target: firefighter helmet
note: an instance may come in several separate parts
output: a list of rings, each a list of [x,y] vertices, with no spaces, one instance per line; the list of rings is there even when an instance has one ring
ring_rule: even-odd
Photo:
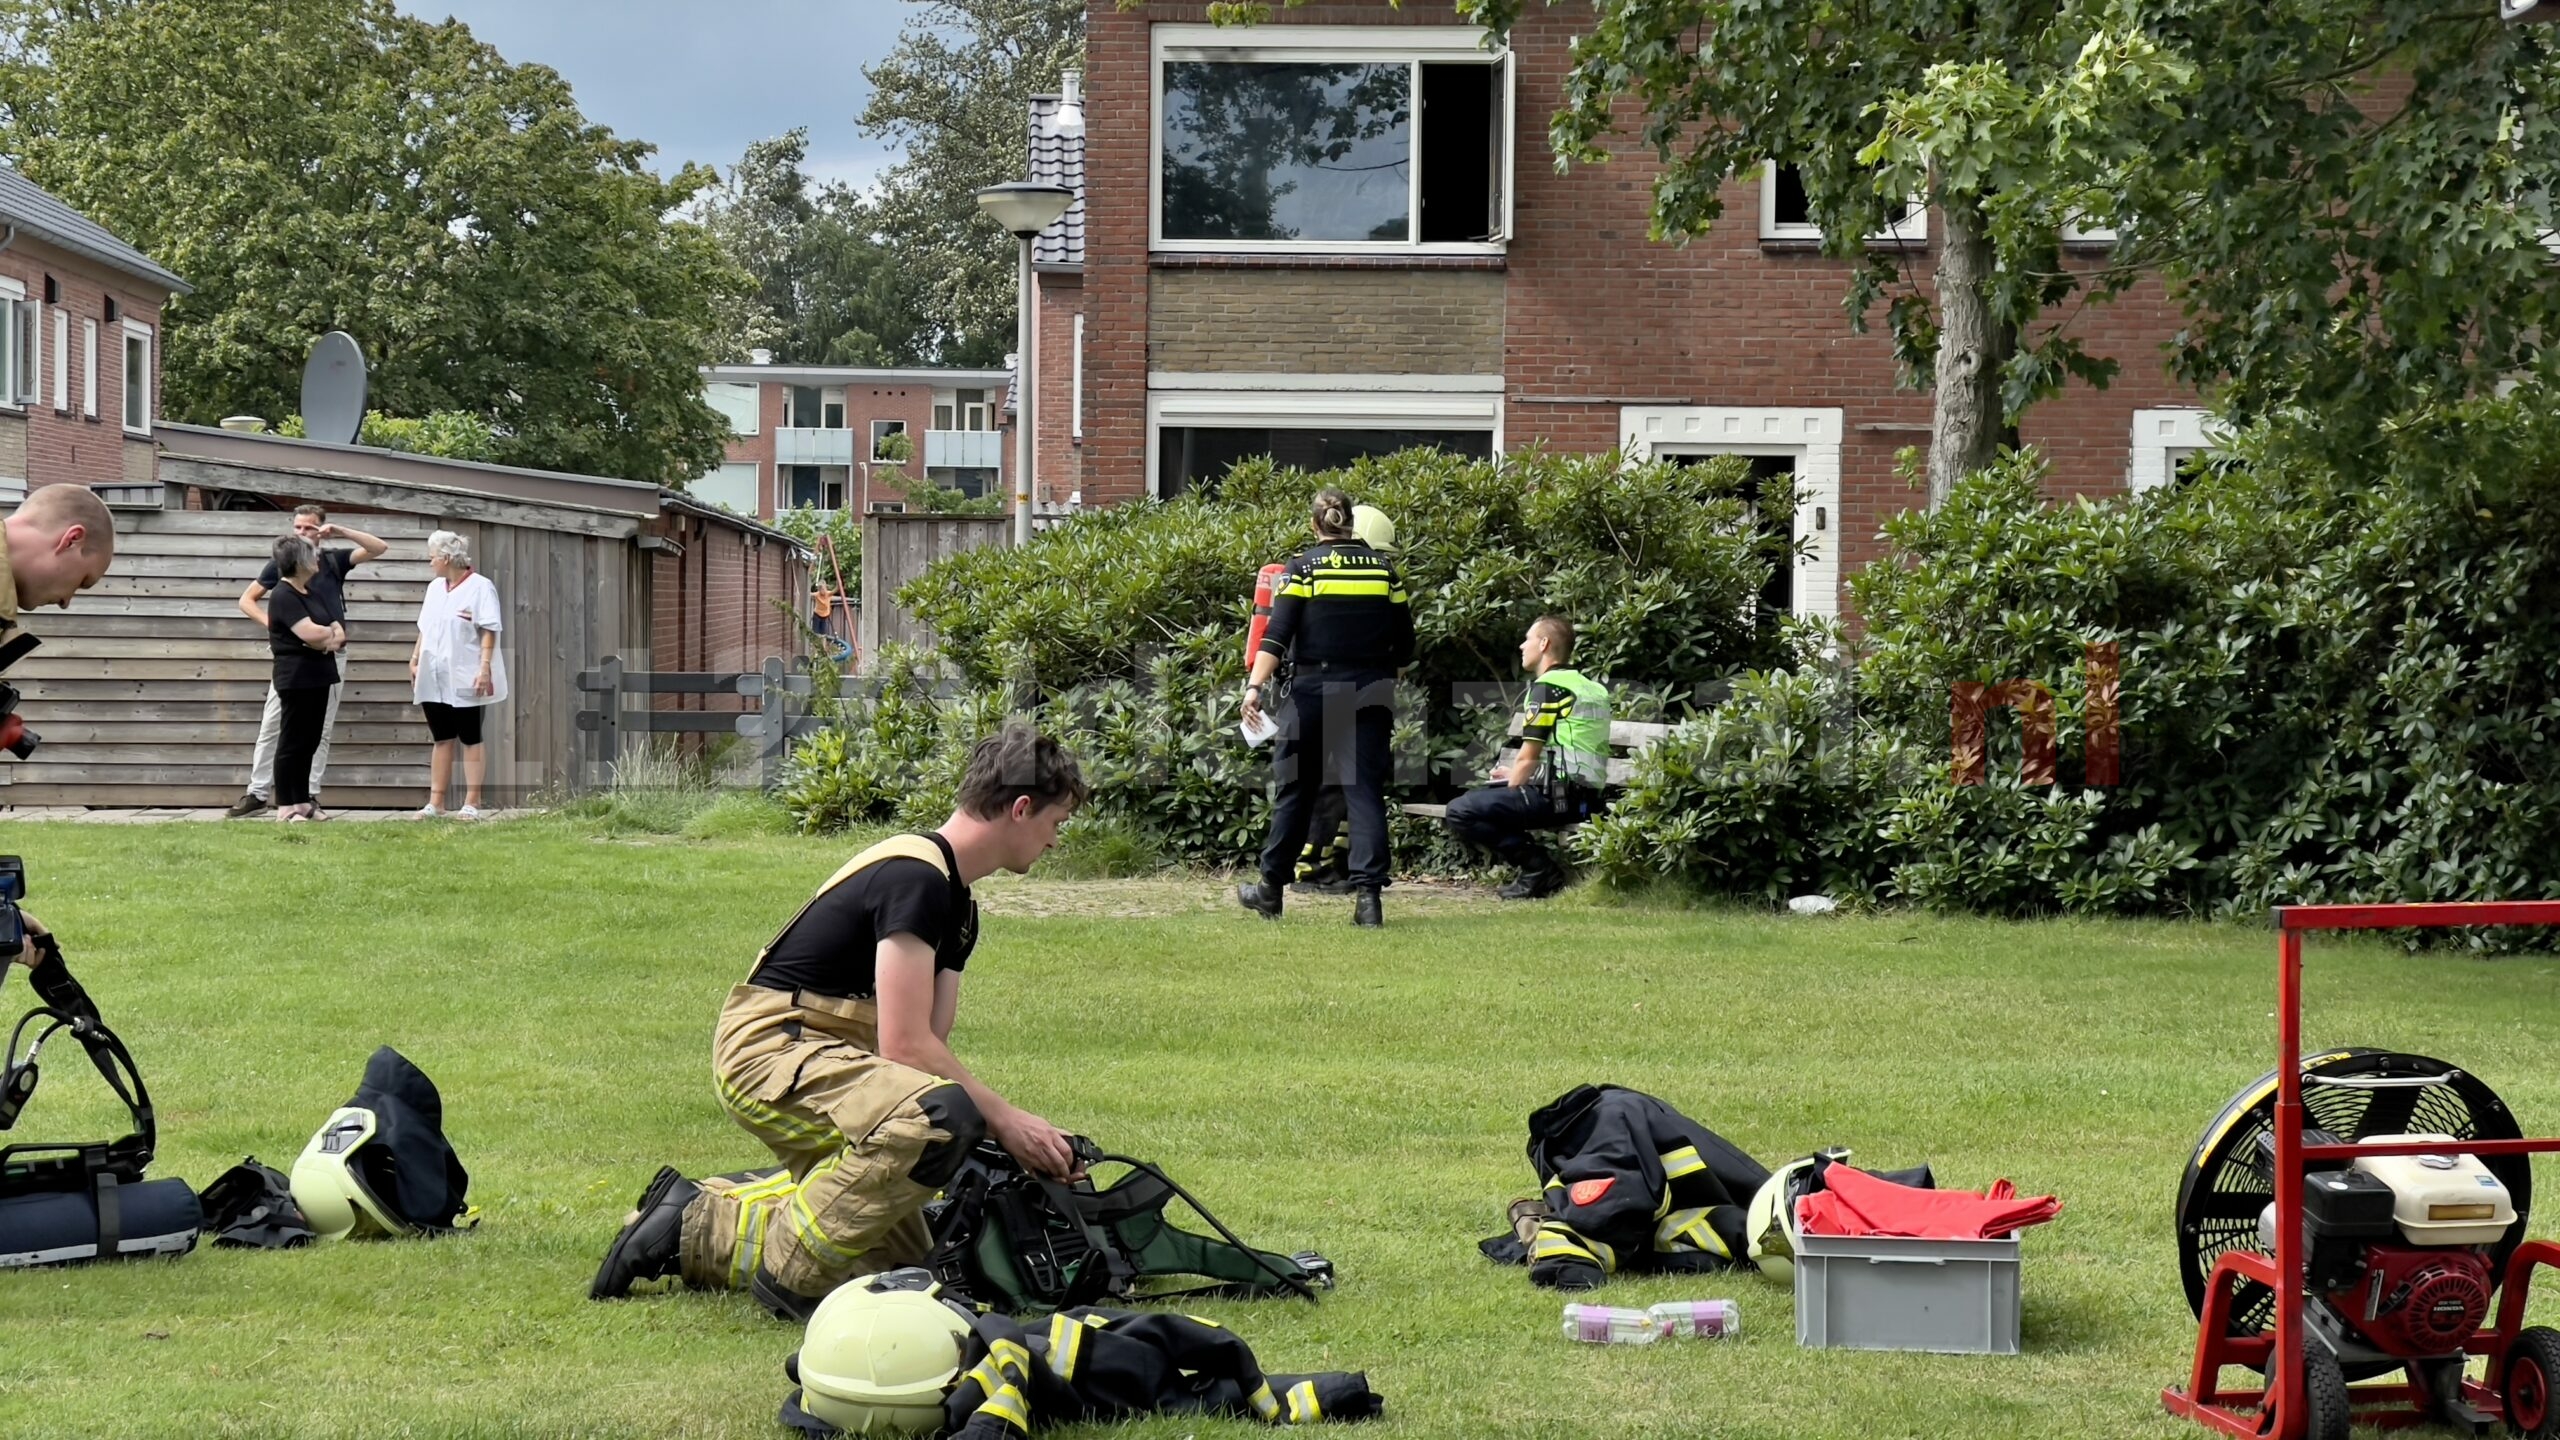
[[[926,1271],[907,1269],[853,1279],[826,1295],[811,1317],[797,1362],[804,1411],[852,1435],[930,1435],[945,1425],[944,1401],[961,1373],[972,1326],[958,1311],[943,1301]]]
[[[351,1106],[336,1110],[310,1140],[292,1168],[289,1184],[292,1197],[318,1238],[324,1241],[363,1235],[398,1236],[410,1233],[412,1227],[402,1223],[371,1189],[357,1163],[360,1150],[375,1138],[377,1122],[373,1110]]]
[[[1352,507],[1352,529],[1360,542],[1374,549],[1391,552],[1396,549],[1396,527],[1390,517],[1375,507],[1363,504]]]

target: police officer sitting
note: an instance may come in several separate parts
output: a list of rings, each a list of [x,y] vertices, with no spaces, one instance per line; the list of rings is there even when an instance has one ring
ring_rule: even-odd
[[[1563,617],[1548,615],[1532,623],[1519,649],[1523,665],[1534,677],[1527,696],[1520,747],[1508,770],[1497,768],[1490,784],[1459,797],[1447,807],[1443,823],[1460,841],[1520,870],[1519,876],[1496,892],[1504,899],[1540,899],[1564,887],[1569,875],[1560,861],[1533,837],[1538,831],[1568,827],[1599,811],[1607,774],[1610,709],[1607,688],[1569,668],[1575,640],[1574,626]]]
[[[1279,918],[1287,885],[1303,848],[1319,790],[1339,789],[1351,838],[1349,877],[1355,893],[1354,924],[1382,925],[1381,893],[1390,873],[1384,794],[1390,777],[1393,681],[1414,654],[1414,628],[1402,577],[1390,558],[1355,536],[1351,500],[1330,486],[1314,497],[1311,523],[1318,542],[1291,561],[1272,602],[1272,614],[1243,695],[1241,711],[1249,724],[1262,719],[1261,688],[1288,658],[1295,661],[1288,708],[1274,751],[1275,804],[1270,831],[1260,857],[1261,881],[1236,888],[1240,903],[1270,919]]]

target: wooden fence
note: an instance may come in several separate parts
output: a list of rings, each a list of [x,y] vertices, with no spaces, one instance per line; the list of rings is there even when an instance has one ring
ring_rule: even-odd
[[[21,712],[44,743],[28,761],[0,764],[0,805],[215,805],[238,797],[246,781],[273,668],[266,635],[240,612],[236,602],[291,522],[284,514],[118,510],[118,557],[105,582],[64,609],[31,613],[24,621],[44,642],[5,676],[25,694]],[[433,523],[415,516],[367,515],[346,518],[394,544],[396,558],[357,567],[347,586],[351,643],[344,657],[347,690],[333,734],[326,794],[338,806],[414,805],[425,791],[430,744],[405,668],[419,599],[431,574],[422,547]]]
[[[595,738],[580,767],[579,789],[609,788],[621,759],[623,737],[629,733],[736,734],[754,741],[763,785],[769,789],[777,782],[790,739],[822,729],[824,722],[804,712],[813,685],[802,660],[796,672],[780,658],[767,658],[758,672],[638,672],[626,670],[621,656],[608,656],[594,669],[580,671],[573,681],[582,698],[575,726]],[[757,701],[757,709],[742,712],[695,709],[622,709],[622,694],[742,696]]]
[[[975,516],[873,514],[863,517],[858,642],[859,663],[867,666],[885,641],[930,648],[934,633],[895,603],[895,593],[939,559],[977,549],[1008,544],[1012,521],[1005,516]]]

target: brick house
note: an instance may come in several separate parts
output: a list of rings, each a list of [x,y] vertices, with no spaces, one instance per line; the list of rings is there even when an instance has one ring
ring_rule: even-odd
[[[1484,456],[1531,446],[1675,458],[1739,452],[1799,489],[1795,532],[1807,552],[1785,584],[1792,609],[1838,615],[1843,577],[1879,553],[1881,520],[1919,500],[1896,472],[1896,452],[1927,442],[1931,397],[1899,388],[1887,334],[1853,334],[1842,312],[1847,267],[1823,256],[1791,172],[1736,180],[1716,230],[1683,248],[1647,239],[1652,156],[1624,138],[1610,164],[1556,173],[1542,136],[1560,103],[1575,15],[1531,7],[1503,51],[1440,8],[1365,0],[1313,0],[1252,28],[1211,28],[1204,3],[1161,3],[1089,6],[1082,138],[1054,133],[1061,96],[1035,101],[1031,119],[1033,178],[1075,184],[1084,198],[1036,251],[1043,394],[1038,482],[1044,497],[1106,503],[1212,484],[1237,457],[1262,453],[1311,468],[1416,443]],[[2124,362],[2111,390],[2074,389],[2029,411],[2021,435],[2052,458],[2054,493],[2111,493],[2163,481],[2203,440],[2196,402],[2157,362],[2177,314],[2156,284],[2074,320],[2092,350]],[[1358,137],[1341,157],[1313,164],[1290,152],[1309,112]],[[1921,211],[1870,242],[1899,251],[1925,276],[1931,262],[1929,215]],[[2068,236],[2083,256],[2103,251],[2107,235]]]
[[[723,464],[688,487],[692,497],[762,520],[802,504],[863,512],[903,510],[905,485],[922,480],[975,497],[1001,491],[1013,469],[1003,430],[1004,370],[894,369],[773,364],[763,351],[749,364],[706,367],[705,400],[729,419],[733,432]]]
[[[13,167],[0,162],[0,494],[15,495],[48,483],[80,482],[109,491],[155,485],[160,315],[167,301],[190,290],[184,281],[28,180]]]

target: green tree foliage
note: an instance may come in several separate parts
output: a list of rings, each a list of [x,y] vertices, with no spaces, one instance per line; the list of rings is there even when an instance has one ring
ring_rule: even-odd
[[[806,130],[797,128],[778,138],[754,142],[723,182],[704,196],[700,218],[734,264],[754,278],[756,290],[727,328],[726,355],[735,360],[755,346],[770,347],[783,363],[884,366],[927,364],[938,344],[925,304],[922,270],[901,260],[876,234],[877,216],[858,194],[841,185],[813,186],[806,173]]]
[[[980,213],[973,196],[977,189],[1023,178],[1027,170],[1027,105],[1032,95],[1056,90],[1061,73],[1082,63],[1085,0],[920,0],[892,54],[864,71],[875,87],[860,119],[866,133],[895,145],[904,157],[880,179],[876,204],[878,235],[912,272],[928,277],[922,303],[940,363],[971,366],[990,365],[1015,347],[1018,244]]]
[[[495,461],[499,455],[498,437],[477,414],[448,411],[413,419],[390,416],[377,411],[367,411],[361,423],[357,444],[445,458],[470,461]],[[302,439],[307,433],[303,416],[289,415],[275,428],[279,435]]]
[[[390,413],[468,412],[487,423],[503,461],[678,484],[718,463],[726,426],[701,400],[698,367],[715,359],[720,302],[746,284],[702,228],[671,218],[715,177],[694,166],[665,181],[646,168],[652,148],[586,122],[561,77],[543,66],[511,64],[456,23],[430,24],[396,12],[389,0],[0,0],[0,147],[30,176],[192,281],[197,290],[165,312],[164,383],[171,416],[204,422],[235,412],[279,416],[294,409],[306,347],[322,331],[342,327],[362,340],[374,370],[373,399]]]

